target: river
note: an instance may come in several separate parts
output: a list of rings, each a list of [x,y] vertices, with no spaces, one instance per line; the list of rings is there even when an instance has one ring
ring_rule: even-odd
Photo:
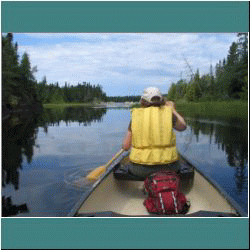
[[[130,120],[130,112],[128,108],[95,108],[71,107],[63,108],[45,109],[43,113],[34,117],[29,115],[13,116],[2,122],[2,188],[3,216],[28,217],[65,217],[83,194],[89,187],[78,188],[70,184],[70,177],[74,173],[86,172],[106,163],[119,151]],[[248,208],[248,130],[247,121],[232,119],[212,119],[185,117],[188,125],[187,129],[182,132],[176,132],[178,149],[184,156],[207,174],[247,212]]]

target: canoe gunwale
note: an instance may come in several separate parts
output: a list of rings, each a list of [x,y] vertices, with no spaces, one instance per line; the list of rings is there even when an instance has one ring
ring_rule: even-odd
[[[177,214],[171,215],[163,214],[159,214],[139,215],[127,215],[114,212],[110,211],[97,212],[89,213],[80,213],[75,217],[117,217],[136,218],[151,218],[151,217],[155,218],[162,217],[169,218],[173,218],[180,217],[178,218],[195,217],[237,217],[239,218],[240,216],[234,213],[222,212],[216,212],[200,210],[200,211],[195,212],[188,214]]]
[[[196,167],[195,166],[192,162],[185,157],[181,156],[182,159],[189,164],[194,167],[195,171],[196,171],[206,179],[214,188],[218,190],[218,192],[222,195],[225,200],[227,200],[230,205],[236,210],[237,214],[241,217],[248,217],[248,215],[240,206],[234,199],[227,194],[225,190],[223,190],[219,184],[214,180],[210,178],[209,177],[205,172],[201,170]]]
[[[247,213],[239,206],[239,204],[224,191],[217,182],[208,177],[208,175],[203,171],[199,169],[190,161],[181,155],[180,154],[180,158],[186,162],[189,165],[193,167],[195,171],[196,171],[219,192],[228,203],[235,209],[236,213],[235,215],[228,213],[224,213],[218,212],[211,213],[208,211],[199,211],[192,214],[173,216],[160,215],[136,216],[129,216],[116,213],[112,213],[112,211],[109,211],[97,213],[91,213],[80,215],[82,214],[76,215],[79,209],[92,193],[113,170],[113,169],[120,161],[124,156],[128,155],[128,151],[124,154],[126,155],[122,154],[117,160],[114,161],[100,179],[95,182],[92,187],[86,192],[83,195],[70,212],[66,217],[128,217],[126,218],[133,217],[169,217],[167,218],[176,217],[248,217]]]
[[[108,177],[108,176],[112,171],[113,169],[120,161],[124,156],[124,154],[123,154],[113,162],[112,163],[105,173],[102,176],[102,177],[97,180],[89,190],[85,192],[78,202],[77,202],[73,208],[67,216],[68,217],[74,217],[77,213],[77,212],[81,206],[88,198],[97,187],[101,184],[104,179]]]

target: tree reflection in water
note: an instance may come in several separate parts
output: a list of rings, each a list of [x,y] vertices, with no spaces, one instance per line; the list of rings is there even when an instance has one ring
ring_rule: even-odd
[[[26,158],[29,163],[33,160],[34,149],[37,145],[36,139],[38,135],[38,129],[42,127],[46,133],[49,126],[60,126],[61,122],[69,126],[71,122],[78,122],[80,126],[89,126],[93,123],[97,123],[101,122],[108,109],[100,108],[63,108],[46,109],[40,114],[23,113],[17,114],[12,114],[12,116],[2,122],[2,186],[4,189],[8,185],[13,186],[17,191],[20,185],[19,174],[22,168],[22,164]],[[228,164],[235,169],[235,181],[237,188],[237,192],[246,192],[247,182],[248,138],[248,127],[247,121],[241,120],[236,120],[232,119],[228,121],[219,122],[213,121],[202,121],[199,117],[196,119],[187,119],[188,123],[197,142],[199,141],[199,136],[203,134],[210,139],[210,144],[215,144],[226,153]],[[17,213],[28,212],[28,208],[24,201],[19,205],[12,204],[12,197],[6,195],[2,197],[2,212],[3,216],[12,216]]]
[[[199,141],[199,135],[203,134],[210,137],[210,144],[214,143],[214,144],[218,145],[218,149],[222,150],[226,153],[229,166],[235,168],[235,181],[237,186],[238,192],[242,192],[247,186],[248,179],[247,178],[248,151],[248,128],[247,121],[240,119],[234,119],[232,118],[227,121],[220,122],[210,122],[200,119],[197,116],[196,119],[188,119],[188,124],[190,125],[192,133],[195,135],[197,142]]]
[[[32,159],[33,154],[33,150],[35,143],[37,132],[38,115],[26,113],[21,115],[21,114],[13,115],[2,123],[2,185],[4,188],[6,184],[13,184],[16,190],[19,188],[19,171],[22,167],[23,157],[25,156],[28,162],[30,163]]]
[[[4,198],[6,197],[4,196],[2,196],[2,217],[12,216],[17,214],[20,213],[24,213],[28,212],[28,209],[26,204],[18,205],[13,205],[12,202],[11,197]]]
[[[14,113],[7,119],[2,122],[2,188],[6,187],[6,185],[13,185],[16,191],[19,189],[19,172],[22,168],[22,163],[25,157],[28,163],[31,163],[34,152],[34,147],[39,147],[36,143],[37,136],[39,127],[43,127],[44,131],[47,132],[49,126],[59,126],[60,122],[65,122],[67,126],[72,122],[77,122],[81,125],[88,126],[93,122],[102,122],[102,116],[106,113],[106,109],[78,108],[67,108],[61,109],[46,109],[40,114],[30,112]],[[22,211],[28,211],[26,204],[23,204],[18,206],[12,204],[11,197],[6,198],[2,195],[2,216],[10,216]]]

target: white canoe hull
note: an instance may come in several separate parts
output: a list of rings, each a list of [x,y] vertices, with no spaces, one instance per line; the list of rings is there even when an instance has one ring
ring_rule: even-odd
[[[143,203],[147,196],[144,192],[143,181],[119,180],[114,177],[112,169],[110,169],[101,180],[99,180],[90,192],[78,203],[72,211],[69,216],[75,216],[92,217],[96,216],[101,217],[124,216],[133,217],[148,216],[153,217],[157,215],[148,213]],[[212,217],[223,216],[242,216],[242,212],[239,206],[223,194],[219,188],[209,181],[203,174],[196,170],[194,170],[194,175],[192,179],[182,180],[182,191],[190,202],[191,204],[190,208],[187,214],[182,216]]]

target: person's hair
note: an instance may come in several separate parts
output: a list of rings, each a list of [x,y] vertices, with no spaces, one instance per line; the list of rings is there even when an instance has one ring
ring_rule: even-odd
[[[152,99],[153,103],[150,103],[142,98],[141,97],[140,103],[142,107],[148,107],[152,106],[159,107],[165,105],[166,100],[165,100],[163,96],[162,100],[160,97],[156,96],[154,97],[152,97],[151,101]]]

